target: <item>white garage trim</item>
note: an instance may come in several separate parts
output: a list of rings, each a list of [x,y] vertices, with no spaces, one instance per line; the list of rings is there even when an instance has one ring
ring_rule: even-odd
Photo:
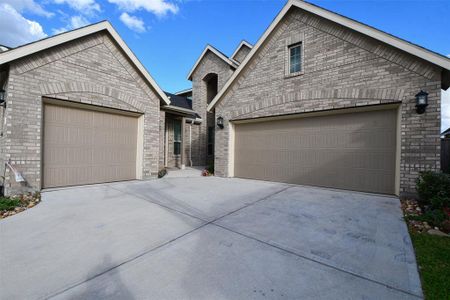
[[[48,188],[108,182],[121,180],[142,179],[143,165],[144,115],[140,113],[56,99],[43,98],[42,105],[41,142],[41,178],[40,182],[41,188]],[[56,179],[59,175],[64,176],[63,179]],[[46,122],[51,115],[51,123]],[[53,112],[49,116],[44,112]],[[60,166],[66,166],[70,172]],[[101,140],[106,138],[105,145]],[[81,125],[79,131],[77,123]],[[53,122],[57,127],[51,126]],[[132,160],[135,165],[130,164]],[[56,156],[56,161],[52,159]]]

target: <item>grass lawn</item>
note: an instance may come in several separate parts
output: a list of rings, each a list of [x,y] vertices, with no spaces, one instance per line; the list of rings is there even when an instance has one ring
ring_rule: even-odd
[[[411,237],[415,251],[422,281],[422,285],[425,297],[427,300],[438,299],[450,299],[450,237],[445,237],[435,236],[423,233],[415,233],[411,232]]]

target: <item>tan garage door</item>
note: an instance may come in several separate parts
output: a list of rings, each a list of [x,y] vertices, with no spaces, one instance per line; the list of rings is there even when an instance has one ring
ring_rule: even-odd
[[[324,116],[238,124],[235,128],[235,177],[250,178],[299,184],[329,187],[380,193],[395,194],[396,128],[396,110],[380,110],[378,111],[352,113]]]
[[[136,179],[137,135],[138,122],[136,117],[75,108],[51,105],[44,105],[44,135],[43,170],[43,188],[87,184]]]

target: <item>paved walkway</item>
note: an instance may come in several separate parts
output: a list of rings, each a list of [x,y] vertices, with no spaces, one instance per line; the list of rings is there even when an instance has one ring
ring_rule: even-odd
[[[44,192],[42,203],[24,212],[0,221],[0,299],[253,299],[420,299],[422,295],[414,254],[397,198],[376,195],[258,181],[209,177],[190,178],[165,178],[158,180],[125,182],[64,189]]]
[[[206,167],[196,166],[194,167],[186,167],[185,169],[171,168],[167,169],[168,173],[166,174],[165,178],[171,178],[190,177],[200,177],[202,176],[202,172],[205,168]]]

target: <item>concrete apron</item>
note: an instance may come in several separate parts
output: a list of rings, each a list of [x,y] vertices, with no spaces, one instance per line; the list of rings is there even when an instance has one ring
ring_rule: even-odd
[[[401,218],[398,199],[381,196],[296,186],[248,180],[211,178],[178,178],[140,182],[129,182],[65,190],[44,194],[44,201],[36,208],[6,220],[2,224],[2,240],[6,241],[0,266],[10,274],[0,286],[6,296],[33,298],[51,297],[64,298],[114,298],[118,299],[145,298],[246,298],[321,298],[325,299],[350,298],[416,299],[422,295],[413,253],[406,227]]]

